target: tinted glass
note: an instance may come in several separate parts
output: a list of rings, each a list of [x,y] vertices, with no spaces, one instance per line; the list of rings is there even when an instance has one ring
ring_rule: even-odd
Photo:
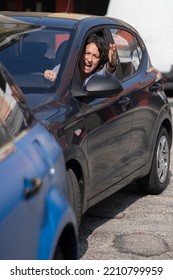
[[[29,30],[29,31],[21,33],[17,33],[3,41],[0,46],[0,59],[10,72],[13,76],[16,82],[23,90],[24,94],[35,93],[46,93],[55,92],[54,84],[58,87],[58,82],[62,74],[63,67],[59,67],[58,75],[55,83],[53,83],[44,78],[44,71],[48,69],[52,70],[57,65],[63,66],[67,57],[65,54],[69,39],[70,39],[70,35],[69,31],[64,30],[60,29],[55,29],[51,30],[43,27],[35,28],[34,32]],[[5,36],[0,34],[0,41],[2,41],[1,36]]]

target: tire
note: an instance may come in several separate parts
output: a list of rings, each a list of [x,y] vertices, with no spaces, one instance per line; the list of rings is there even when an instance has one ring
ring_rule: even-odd
[[[169,180],[169,176],[170,156],[170,151],[169,138],[167,130],[163,127],[161,127],[156,143],[151,169],[149,174],[145,177],[139,180],[138,183],[139,189],[148,194],[159,194],[163,192],[166,188],[168,184]]]
[[[77,223],[77,227],[79,228],[81,219],[81,199],[80,190],[79,186],[78,181],[75,174],[72,169],[68,169],[67,171],[67,175],[68,191],[68,196],[69,202],[71,206],[74,211],[76,218]]]
[[[58,246],[55,253],[53,260],[64,260],[64,257],[61,249],[60,246]]]

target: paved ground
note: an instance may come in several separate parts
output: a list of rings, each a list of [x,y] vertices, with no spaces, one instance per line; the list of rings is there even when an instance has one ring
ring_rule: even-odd
[[[135,184],[129,186],[122,190],[90,209],[83,217],[80,234],[80,259],[98,259],[126,259],[130,260],[153,259],[173,259],[173,174],[173,147],[171,152],[170,183],[168,187],[161,195],[155,196],[143,196],[138,190]],[[173,105],[173,99],[170,99],[170,103]]]

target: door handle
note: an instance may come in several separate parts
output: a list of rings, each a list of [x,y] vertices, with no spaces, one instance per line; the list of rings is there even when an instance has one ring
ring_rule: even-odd
[[[42,180],[38,177],[35,178],[31,179],[29,179],[25,178],[24,181],[24,194],[26,199],[30,198],[32,196],[36,195],[41,188],[43,184]]]

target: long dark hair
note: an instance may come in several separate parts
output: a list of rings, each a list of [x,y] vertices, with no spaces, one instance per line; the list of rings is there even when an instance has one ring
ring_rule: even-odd
[[[100,57],[100,59],[97,69],[98,70],[102,69],[105,64],[108,60],[108,48],[106,43],[104,39],[101,37],[95,34],[91,34],[87,39],[84,46],[84,50],[85,50],[87,45],[91,43],[94,43],[97,47],[99,51]]]

